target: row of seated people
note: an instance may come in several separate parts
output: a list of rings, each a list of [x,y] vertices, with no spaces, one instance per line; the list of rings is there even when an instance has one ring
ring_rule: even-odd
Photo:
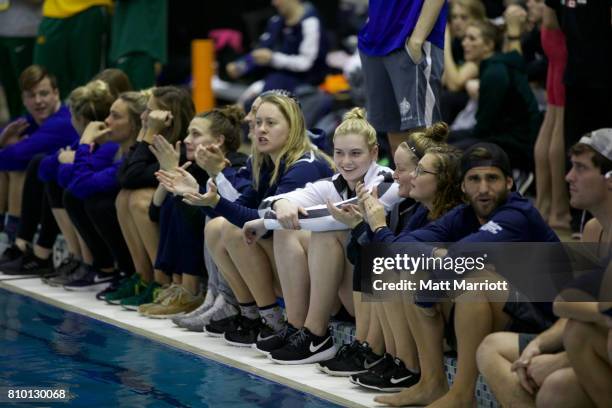
[[[316,364],[326,374],[347,376],[359,386],[398,394],[376,398],[379,402],[394,405],[472,406],[479,366],[504,404],[519,393],[506,391],[512,363],[517,376],[513,378],[524,402],[541,386],[542,404],[552,404],[563,393],[544,391],[546,383],[530,371],[539,342],[527,347],[524,333],[539,334],[534,343],[552,331],[562,338],[573,374],[551,374],[549,387],[562,388],[573,397],[597,405],[609,398],[610,362],[602,347],[610,320],[597,310],[609,307],[596,293],[588,311],[575,311],[577,303],[559,302],[513,302],[517,290],[497,293],[494,300],[487,291],[469,293],[477,300],[422,302],[409,297],[373,303],[370,271],[360,269],[364,244],[371,243],[458,243],[559,242],[557,237],[530,202],[514,191],[508,155],[495,144],[479,143],[462,152],[447,145],[448,127],[441,123],[411,135],[395,152],[396,171],[377,164],[376,133],[359,107],[350,111],[333,135],[333,159],[316,149],[310,142],[298,101],[283,91],[261,93],[246,118],[233,106],[196,115],[189,95],[175,87],[163,87],[144,92],[124,92],[120,73],[107,74],[70,93],[69,108],[62,106],[52,77],[35,65],[23,73],[24,104],[30,113],[25,122],[16,122],[2,132],[1,171],[10,171],[9,184],[23,177],[21,218],[15,244],[2,255],[0,270],[7,274],[39,274],[46,283],[70,290],[98,291],[96,297],[151,318],[171,318],[178,326],[220,337],[233,346],[252,347],[278,364]],[[591,227],[600,244],[602,257],[609,256],[612,197],[612,135],[607,129],[585,136],[572,150],[572,169],[568,175],[573,205],[592,211],[596,220]],[[356,341],[337,350],[327,326],[332,316],[356,319]],[[59,268],[52,269],[49,252],[59,227],[68,244],[71,255]],[[458,372],[450,391],[444,374],[443,349],[444,337],[458,353]],[[585,365],[592,363],[576,343],[587,337],[599,364],[597,372],[583,376]],[[248,123],[252,150],[250,157],[238,153],[243,118]],[[432,257],[453,256],[442,248],[432,248]],[[565,332],[555,315],[570,319]],[[40,235],[34,244],[33,233],[40,223]],[[559,351],[542,345],[541,352]],[[492,334],[504,330],[516,334]]]

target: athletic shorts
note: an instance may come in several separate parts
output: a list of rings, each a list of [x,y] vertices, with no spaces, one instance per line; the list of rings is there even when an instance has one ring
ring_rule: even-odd
[[[548,59],[547,78],[546,89],[547,93],[548,103],[554,106],[565,107],[565,91],[564,78],[565,68],[567,61],[567,50],[565,42],[565,37],[563,33],[560,29],[547,29],[542,26],[541,33],[541,44]]]
[[[444,57],[443,50],[427,41],[423,46],[423,56],[420,62],[415,63],[408,52],[407,47],[396,50],[384,56],[369,56],[360,52],[363,72],[365,78],[367,118],[376,130],[388,132],[405,131],[416,128],[429,126],[433,123],[441,120],[441,116],[439,100],[441,91],[441,81]]]
[[[522,355],[523,352],[529,343],[535,339],[538,335],[539,334],[525,333],[519,333],[518,336],[519,356]]]
[[[552,317],[548,316],[540,309],[535,306],[534,303],[523,301],[515,301],[522,297],[516,290],[511,290],[508,300],[504,306],[503,311],[511,318],[503,331],[518,333],[522,333],[519,337],[519,348],[521,343],[521,336],[525,337],[528,334],[532,334],[537,335],[550,327],[554,322]],[[448,345],[456,351],[457,343],[454,323],[455,309],[455,305],[453,305],[444,329]],[[531,341],[526,338],[522,341]]]

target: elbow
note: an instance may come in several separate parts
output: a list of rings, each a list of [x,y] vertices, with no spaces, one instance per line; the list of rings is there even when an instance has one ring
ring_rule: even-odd
[[[448,79],[446,82],[447,89],[452,92],[459,92],[463,90],[464,88],[464,83],[459,82],[454,80]]]
[[[565,308],[565,302],[563,302],[560,298],[556,298],[553,304],[553,312],[556,316],[560,317],[564,317],[566,311],[564,310]]]

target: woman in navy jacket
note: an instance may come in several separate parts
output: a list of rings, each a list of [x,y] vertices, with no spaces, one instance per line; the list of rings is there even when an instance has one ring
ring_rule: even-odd
[[[183,202],[182,197],[170,194],[161,183],[155,192],[149,213],[160,223],[160,242],[155,267],[164,273],[163,277],[156,276],[156,283],[168,285],[174,283],[171,288],[181,294],[167,301],[141,305],[138,311],[149,317],[171,317],[185,312],[190,313],[202,303],[201,279],[204,271],[204,226],[206,214],[198,208]],[[234,106],[228,106],[197,115],[190,123],[187,136],[184,141],[187,161],[198,163],[182,165],[201,185],[205,185],[210,176],[221,173],[227,179],[231,179],[239,167],[246,163],[246,155],[236,152],[240,145],[242,120],[244,115],[241,109]],[[179,163],[179,145],[173,148],[162,136],[156,136],[151,148],[153,153],[158,159],[162,170],[173,170]],[[216,151],[228,158],[222,169],[211,170],[202,164],[200,157],[208,151]],[[212,306],[210,296],[207,305]]]

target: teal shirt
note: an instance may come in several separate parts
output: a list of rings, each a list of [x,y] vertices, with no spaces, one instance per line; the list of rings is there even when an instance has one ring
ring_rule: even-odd
[[[110,62],[115,62],[121,57],[138,52],[145,53],[163,64],[167,62],[167,18],[168,12],[167,0],[116,0],[112,19],[111,40],[111,47],[109,55]]]

